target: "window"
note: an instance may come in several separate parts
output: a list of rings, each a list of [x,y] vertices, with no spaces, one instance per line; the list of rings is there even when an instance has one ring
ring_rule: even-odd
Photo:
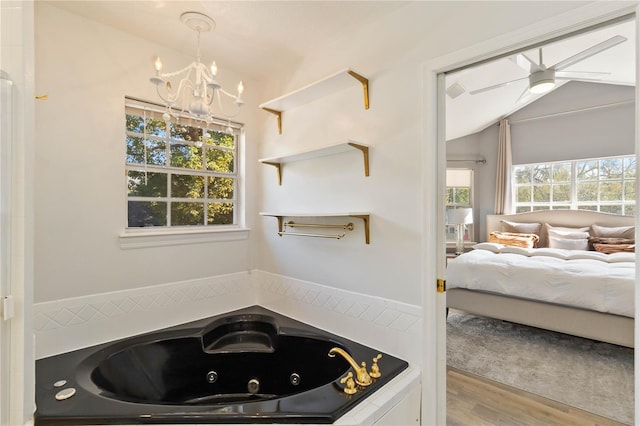
[[[451,208],[473,208],[473,203],[472,193],[473,185],[473,170],[469,169],[446,169],[446,196],[445,205],[447,210]],[[457,228],[456,224],[446,224],[446,241],[452,242],[456,242]],[[473,241],[473,224],[465,225],[465,233],[463,239],[466,241]]]
[[[165,123],[162,108],[127,99],[126,106],[126,168],[128,203],[128,228],[234,225],[238,223],[238,141],[240,126],[225,122],[209,123],[193,120],[186,115]]]
[[[635,206],[636,157],[632,156],[614,157],[513,166],[513,180],[516,197],[516,212],[525,212],[537,210],[564,209],[582,209],[626,215],[635,215]]]

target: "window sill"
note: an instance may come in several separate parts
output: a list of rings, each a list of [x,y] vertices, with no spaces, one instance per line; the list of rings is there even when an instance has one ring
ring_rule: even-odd
[[[153,229],[149,228],[143,229],[126,229],[123,233],[119,235],[119,241],[121,249],[131,249],[180,245],[202,243],[245,240],[248,239],[250,229],[246,228],[232,227],[233,228],[215,229]]]

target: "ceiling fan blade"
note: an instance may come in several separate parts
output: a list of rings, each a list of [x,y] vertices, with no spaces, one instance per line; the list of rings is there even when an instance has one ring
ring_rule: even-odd
[[[528,75],[527,77],[523,77],[518,79],[513,80],[490,86],[483,88],[475,90],[469,92],[470,95],[474,95],[480,93],[498,88],[510,85],[517,82],[528,79]]]
[[[517,65],[521,68],[528,72],[535,72],[543,69],[535,62],[526,55],[521,53],[508,58],[511,60]]]
[[[578,81],[589,82],[597,82],[602,83],[602,79],[600,78],[592,78],[572,77],[556,77],[556,80]]]
[[[595,45],[564,60],[559,62],[552,67],[550,67],[557,71],[561,70],[610,48],[615,46],[627,40],[628,38],[618,35]]]
[[[577,71],[560,71],[555,74],[557,79],[574,79],[587,78],[597,80],[601,79],[612,74],[609,72],[599,72]]]

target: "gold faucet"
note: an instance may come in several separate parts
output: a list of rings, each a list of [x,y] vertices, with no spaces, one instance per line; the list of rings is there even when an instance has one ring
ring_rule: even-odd
[[[354,360],[347,352],[342,349],[337,347],[332,347],[327,355],[334,358],[336,353],[342,356],[351,366],[354,370],[356,374],[356,383],[362,386],[367,386],[371,384],[372,380],[370,376],[367,371],[366,364],[363,360],[360,367]]]

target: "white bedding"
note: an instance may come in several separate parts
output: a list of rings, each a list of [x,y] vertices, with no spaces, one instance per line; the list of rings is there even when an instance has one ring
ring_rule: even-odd
[[[447,288],[462,288],[489,292],[571,306],[631,317],[634,315],[635,253],[618,253],[611,255],[589,251],[554,249],[525,249],[514,247],[505,247],[498,244],[482,243],[475,249],[449,261],[447,268]]]

